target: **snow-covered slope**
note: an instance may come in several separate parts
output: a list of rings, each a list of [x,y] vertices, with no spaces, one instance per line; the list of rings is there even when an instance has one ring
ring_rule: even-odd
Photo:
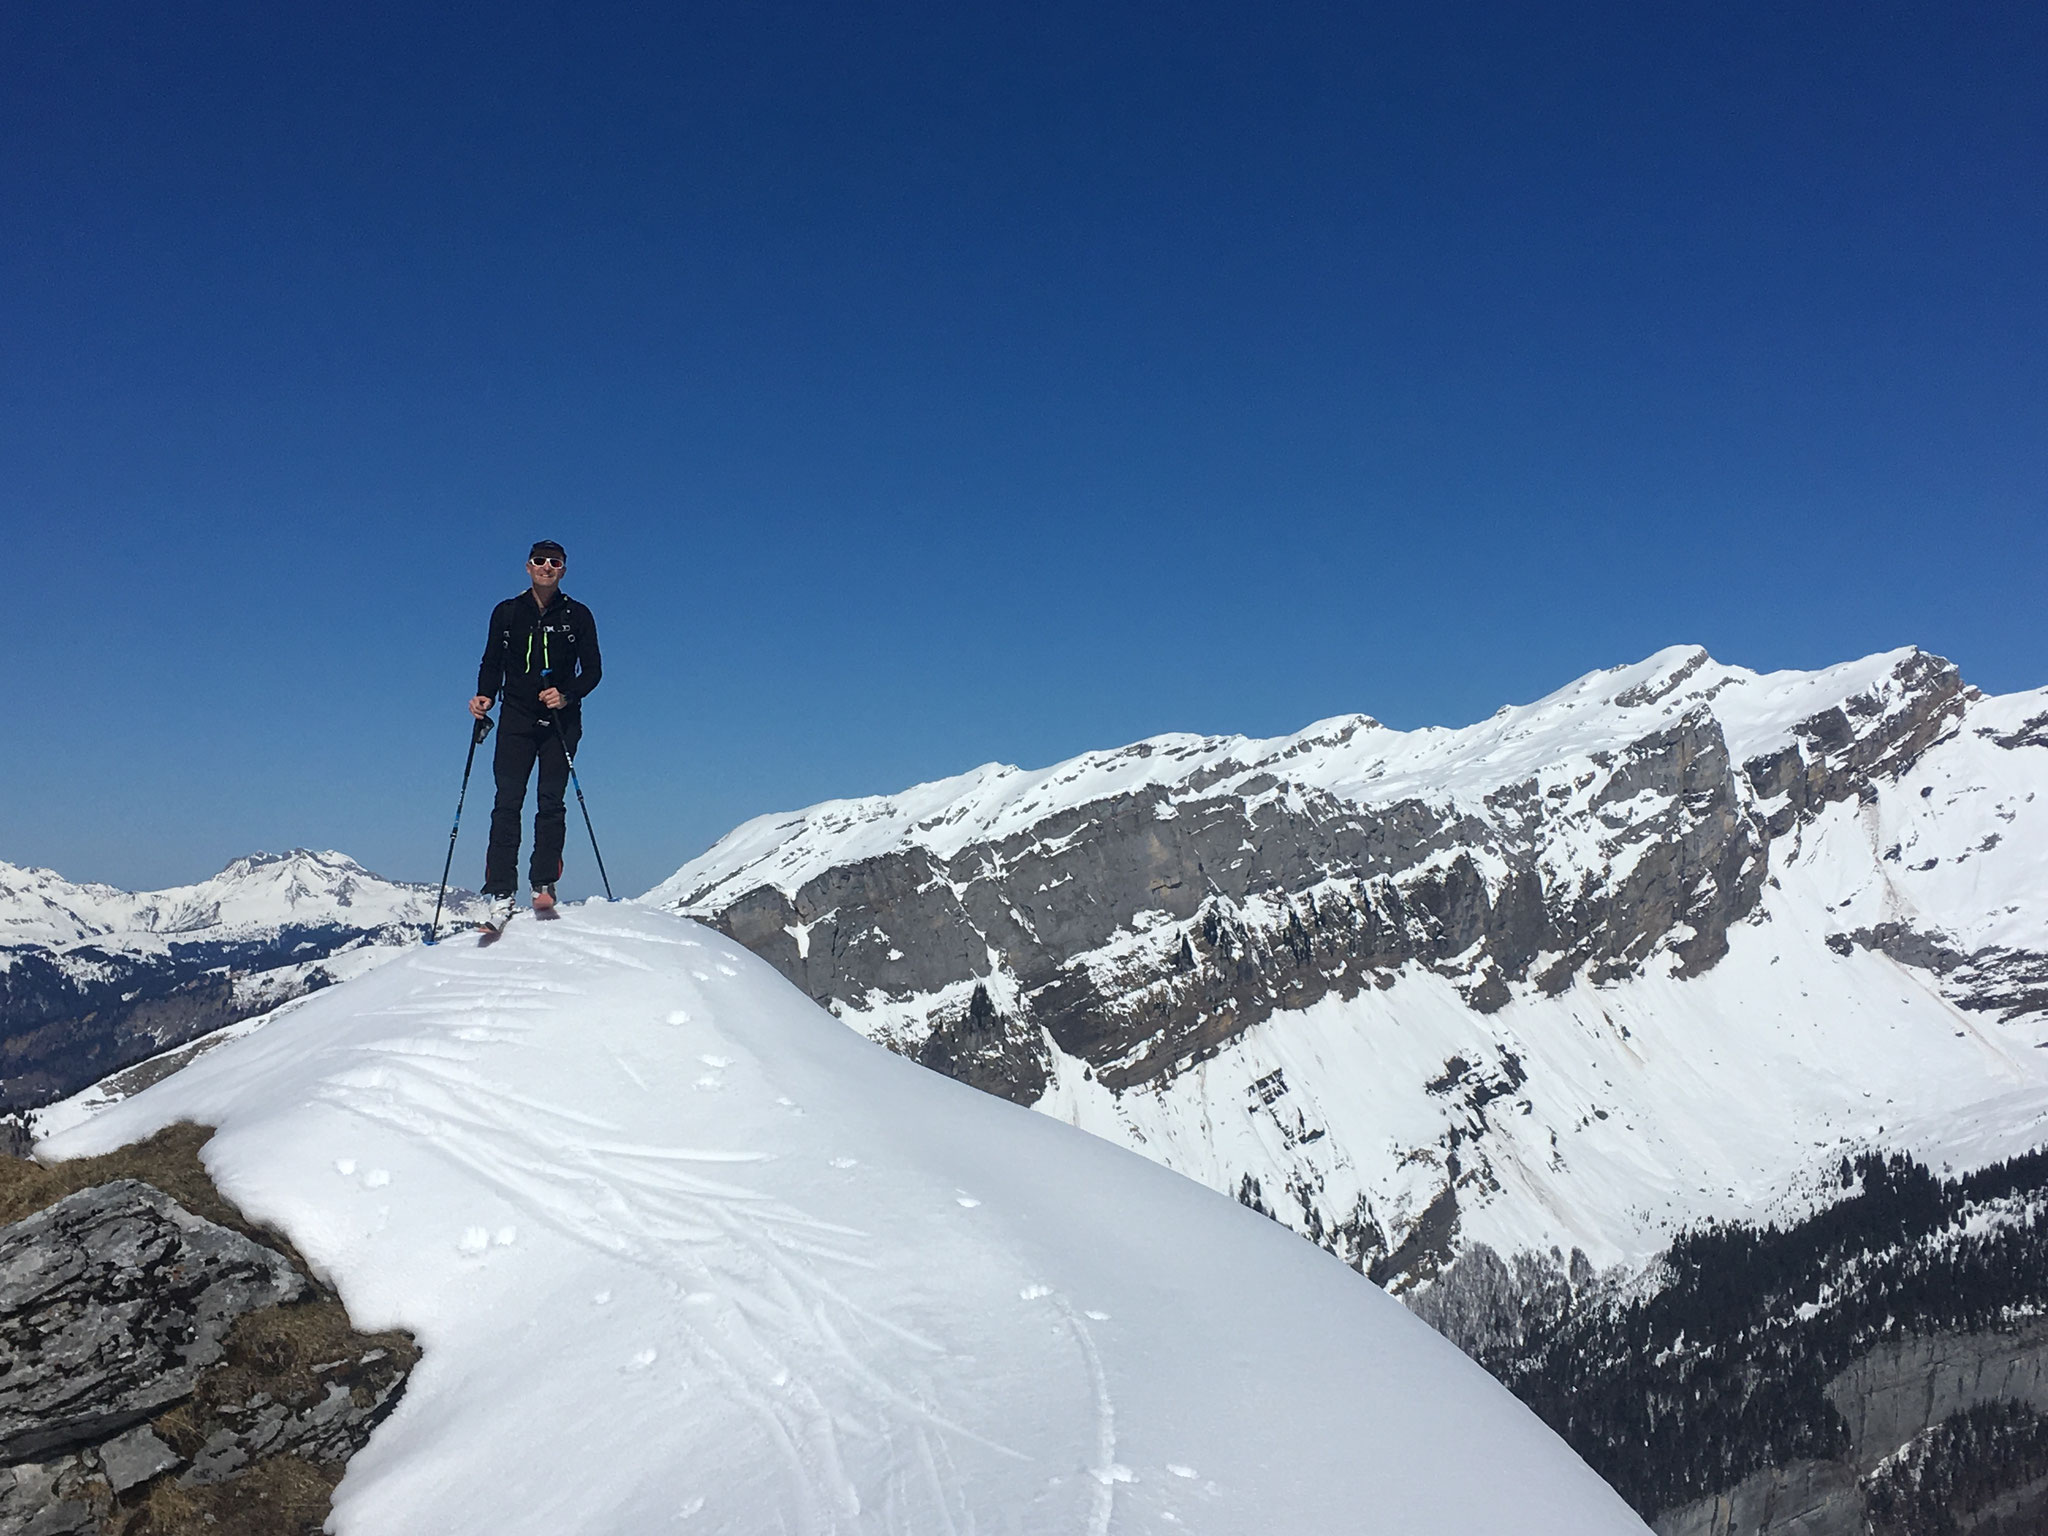
[[[337,1286],[359,1326],[412,1328],[426,1350],[401,1406],[347,1471],[333,1526],[342,1533],[965,1532],[1626,1532],[1643,1527],[1532,1415],[1447,1344],[1335,1261],[1237,1206],[1118,1149],[924,1071],[845,1031],[734,942],[649,907],[597,907],[513,927],[498,946],[428,948],[336,988],[44,1145],[47,1155],[87,1154],[186,1118],[221,1126],[205,1155],[218,1184],[253,1217],[276,1223]]]
[[[1598,1264],[1649,1259],[1681,1224],[1796,1206],[1814,1177],[1865,1147],[1901,1146],[1941,1165],[2038,1135],[2048,1082],[2048,689],[1993,699],[1967,686],[1947,662],[1909,648],[1814,672],[1757,674],[1678,646],[1459,730],[1400,732],[1348,715],[1275,740],[1165,736],[1032,772],[994,765],[893,796],[834,802],[745,824],[645,899],[716,922],[862,1031],[954,1075],[1098,1132],[1269,1211],[1390,1284],[1425,1279],[1465,1244],[1585,1251]]]

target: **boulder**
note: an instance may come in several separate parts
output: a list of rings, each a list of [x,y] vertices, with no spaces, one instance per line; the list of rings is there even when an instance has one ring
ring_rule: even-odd
[[[220,1358],[228,1331],[243,1314],[296,1299],[306,1282],[281,1255],[187,1210],[168,1196],[137,1180],[123,1179],[73,1194],[0,1232],[0,1465],[49,1459],[55,1453],[108,1440],[192,1393],[203,1370]]]

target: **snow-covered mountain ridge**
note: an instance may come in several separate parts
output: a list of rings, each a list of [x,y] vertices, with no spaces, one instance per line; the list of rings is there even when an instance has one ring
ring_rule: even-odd
[[[52,871],[0,863],[0,1109],[44,1103],[131,1063],[381,962],[424,933],[434,910],[437,887],[383,880],[340,853],[298,850],[240,858],[206,881],[161,891],[132,893],[104,885],[70,883]],[[443,922],[459,921],[476,910],[478,897],[450,891]]]
[[[1876,726],[1854,735],[1884,734],[1883,719],[1907,708],[1932,674],[1956,685],[1937,689],[1944,701],[1961,686],[1948,664],[1909,647],[1817,672],[1761,674],[1715,664],[1701,648],[1678,645],[1633,666],[1593,673],[1531,705],[1506,707],[1474,727],[1394,731],[1364,713],[1332,717],[1291,735],[1267,739],[1166,734],[1111,751],[1090,752],[1040,771],[993,764],[889,796],[827,801],[798,813],[760,816],[736,829],[649,894],[656,901],[715,909],[764,884],[791,896],[828,869],[917,848],[949,860],[978,843],[997,844],[1078,808],[1158,786],[1170,805],[1230,794],[1257,801],[1288,789],[1317,790],[1361,806],[1389,806],[1411,797],[1487,816],[1499,788],[1631,746],[1660,724],[1709,705],[1734,760],[1745,763],[1792,748],[1827,713],[1855,699],[1859,718]],[[2048,690],[2020,696],[2048,714]]]
[[[1508,1250],[1583,1247],[1599,1264],[1647,1259],[1684,1223],[1754,1213],[1848,1151],[1898,1145],[1943,1162],[1952,1139],[2035,1134],[2048,1085],[2048,764],[2048,690],[1987,698],[1940,658],[1909,648],[1814,672],[1757,674],[1678,646],[1459,730],[1396,731],[1347,715],[1271,741],[1168,735],[1032,772],[994,765],[893,796],[834,802],[745,824],[646,898],[715,921],[859,1029],[956,1076],[1110,1136],[1271,1212],[1390,1284],[1422,1279],[1473,1239]]]
[[[19,867],[0,861],[0,966],[8,948],[30,945],[56,948],[88,942],[133,951],[160,951],[173,942],[220,942],[290,926],[342,926],[361,931],[425,922],[431,913],[436,887],[383,880],[340,852],[294,849],[282,854],[258,853],[239,858],[205,881],[154,892],[128,892],[107,885],[73,883],[48,869]]]
[[[1334,1262],[1212,1194],[1112,1147],[914,1068],[848,1033],[732,942],[666,912],[599,904],[515,924],[499,944],[426,947],[318,997],[44,1143],[45,1156],[95,1153],[183,1119],[221,1127],[203,1154],[217,1185],[253,1220],[274,1224],[339,1292],[358,1327],[406,1327],[424,1351],[399,1404],[347,1468],[328,1528],[341,1532],[616,1533],[1209,1532],[1325,1531],[1639,1533],[1642,1524],[1555,1436],[1438,1336]]]

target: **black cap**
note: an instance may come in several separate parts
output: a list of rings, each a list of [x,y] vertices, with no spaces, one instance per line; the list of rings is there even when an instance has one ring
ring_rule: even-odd
[[[566,552],[561,544],[551,540],[542,540],[534,543],[529,552],[529,560],[551,554],[566,561]]]

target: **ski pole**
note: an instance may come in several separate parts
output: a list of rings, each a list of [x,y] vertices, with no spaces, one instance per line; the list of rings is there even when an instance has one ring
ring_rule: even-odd
[[[495,723],[486,715],[475,721],[459,794],[440,890],[429,935],[425,941],[429,946],[438,943],[438,921],[444,901],[458,833],[460,818],[473,765],[476,748],[487,738]]]
[[[616,900],[611,891],[585,801],[575,769],[573,754],[569,753],[565,741],[564,752],[571,778],[592,844],[594,854],[605,889],[608,902]]]

